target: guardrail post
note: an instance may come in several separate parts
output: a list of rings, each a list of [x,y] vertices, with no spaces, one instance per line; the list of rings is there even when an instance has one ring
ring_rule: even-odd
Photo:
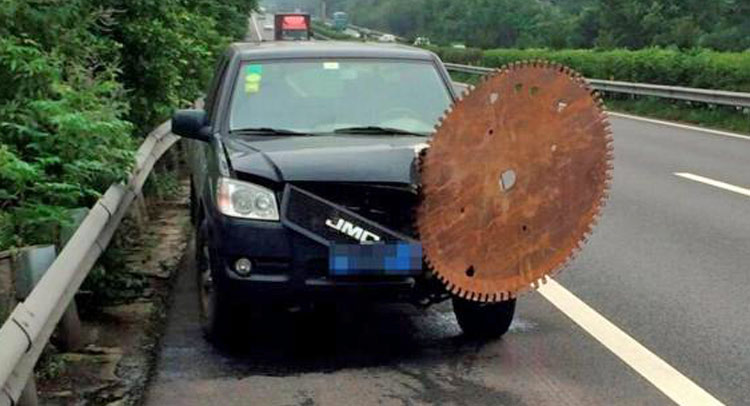
[[[54,245],[46,245],[44,246],[34,246],[22,248],[14,259],[13,264],[15,276],[15,282],[16,298],[20,301],[24,300],[33,289],[36,284],[42,277],[46,271],[56,258],[56,250]],[[25,406],[36,406],[38,402],[35,379],[33,373],[29,377],[17,404]]]
[[[170,161],[172,168],[171,168],[173,172],[178,173],[179,173],[181,167],[180,160],[180,155],[178,149],[172,148],[165,153],[169,154]],[[179,148],[179,141],[178,144],[178,148]]]
[[[144,194],[140,193],[135,196],[134,203],[133,212],[137,225],[139,229],[143,229],[149,220],[149,216],[146,203],[143,195]]]
[[[29,378],[16,404],[18,406],[36,406],[39,404],[35,378],[36,377],[32,374]]]
[[[47,246],[35,246],[22,249],[14,263],[16,278],[16,294],[19,301],[24,300],[57,257],[54,245]],[[75,351],[81,348],[83,344],[81,323],[78,314],[75,300],[72,300],[66,309],[58,325],[58,339],[57,344],[62,351]],[[88,208],[78,213],[73,215],[74,220],[85,218]],[[63,238],[67,232],[63,230]]]
[[[14,284],[14,280],[11,262],[11,255],[10,251],[0,252],[0,323],[4,321],[14,308],[15,301]]]
[[[83,347],[83,339],[81,322],[79,317],[75,300],[72,300],[66,309],[57,327],[58,331],[58,344],[61,350],[66,351],[77,351]]]

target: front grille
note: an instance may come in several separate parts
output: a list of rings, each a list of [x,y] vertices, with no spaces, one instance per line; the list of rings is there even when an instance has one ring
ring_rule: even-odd
[[[418,197],[416,192],[412,188],[373,184],[324,183],[296,183],[295,185],[334,203],[343,206],[361,216],[407,236],[415,237],[414,222],[414,210],[416,206]]]

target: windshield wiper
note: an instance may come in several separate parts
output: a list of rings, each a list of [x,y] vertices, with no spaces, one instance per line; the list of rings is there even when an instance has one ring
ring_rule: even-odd
[[[285,129],[265,127],[259,127],[257,128],[247,128],[235,130],[230,131],[233,134],[238,134],[261,135],[275,135],[298,136],[311,136],[312,134]]]
[[[396,128],[376,126],[361,126],[357,127],[338,128],[333,132],[336,134],[360,134],[393,135],[408,135],[424,137],[428,135],[427,134],[400,129]]]

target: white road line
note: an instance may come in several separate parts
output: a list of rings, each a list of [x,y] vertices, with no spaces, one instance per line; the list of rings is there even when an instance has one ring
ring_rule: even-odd
[[[538,291],[550,302],[583,329],[678,405],[683,406],[697,406],[724,405],[714,397],[609,321],[554,280],[550,279]]]
[[[260,30],[257,21],[256,16],[254,13],[251,15],[251,19],[254,26],[255,31],[257,34],[258,38],[258,42],[263,42],[262,33]]]
[[[634,120],[673,127],[683,129],[707,133],[713,135],[717,135],[750,141],[750,136],[729,132],[704,128],[690,125],[682,124],[666,121],[625,114],[622,113],[608,112],[610,116]]]
[[[712,186],[718,188],[740,194],[745,196],[750,197],[750,189],[748,189],[730,184],[712,179],[689,173],[674,173],[674,175],[680,177],[698,182]]]

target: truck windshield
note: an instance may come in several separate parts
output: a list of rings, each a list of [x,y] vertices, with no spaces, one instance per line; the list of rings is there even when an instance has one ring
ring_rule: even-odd
[[[252,128],[277,128],[309,134],[348,133],[341,129],[369,127],[387,128],[426,135],[431,133],[439,117],[449,106],[452,100],[446,84],[431,62],[386,60],[342,60],[308,60],[243,63],[235,86],[230,115],[230,130],[234,131]],[[353,130],[352,135],[367,133]]]

